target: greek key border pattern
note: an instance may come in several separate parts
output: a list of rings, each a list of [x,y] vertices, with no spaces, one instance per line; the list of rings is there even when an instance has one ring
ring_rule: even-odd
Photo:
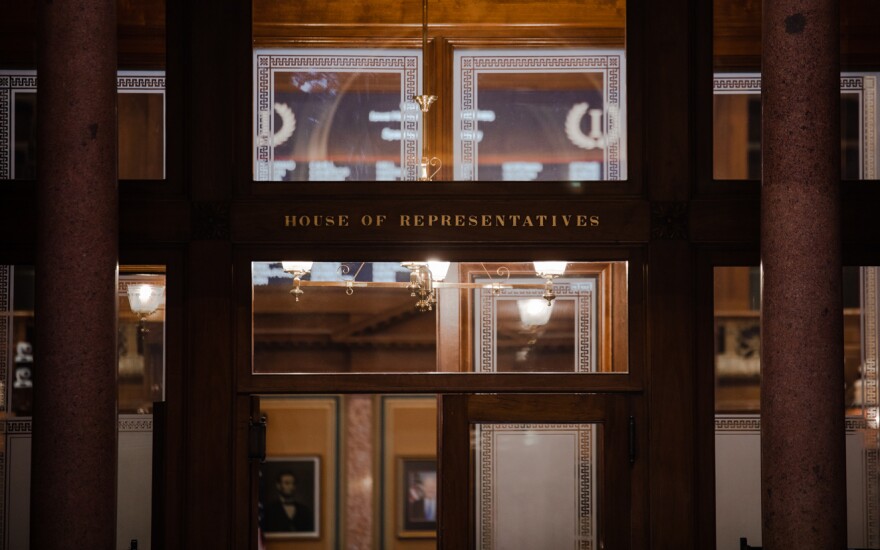
[[[592,460],[596,453],[593,453],[595,425],[578,425],[578,439],[579,451],[578,464],[579,480],[578,508],[579,514],[578,531],[578,550],[593,550],[594,546],[594,502],[592,488],[594,484],[594,471]]]
[[[11,297],[12,269],[13,269],[11,265],[0,265],[0,313],[5,312],[10,312],[11,308],[12,296]]]
[[[868,547],[875,547],[880,546],[880,474],[880,449],[866,449],[866,468],[868,476],[868,484],[866,498],[867,502],[866,511],[867,535]]]
[[[117,295],[120,297],[127,297],[128,293],[128,288],[133,285],[148,284],[165,284],[165,275],[159,274],[125,274],[119,276],[117,288]]]
[[[36,92],[38,79],[35,71],[0,71],[0,149],[0,180],[10,180],[14,178],[14,133],[12,127],[12,120],[14,109],[13,92]],[[151,92],[160,93],[164,96],[166,85],[166,79],[164,71],[118,71],[116,80],[118,92]]]
[[[860,174],[861,179],[876,179],[878,174],[877,127],[878,123],[877,112],[877,75],[848,75],[840,77],[840,86],[841,92],[854,92],[858,94],[860,107],[862,112],[862,126],[860,134],[862,163]],[[752,73],[750,74],[724,75],[715,75],[713,79],[713,94],[761,94],[761,74]]]
[[[119,432],[151,432],[153,428],[153,419],[152,415],[120,415],[117,420],[117,428]],[[9,419],[4,422],[0,422],[0,431],[7,434],[31,434],[33,429],[31,417]]]
[[[865,362],[864,395],[868,422],[876,428],[880,428],[878,414],[878,406],[880,406],[880,396],[878,390],[878,340],[880,340],[880,330],[878,330],[878,302],[877,298],[878,288],[878,267],[863,267],[863,278],[864,282],[863,295],[863,310],[865,330]]]
[[[255,112],[254,123],[254,180],[259,181],[274,181],[274,148],[271,143],[274,133],[274,90],[271,84],[274,73],[278,71],[299,71],[319,69],[329,71],[362,72],[393,72],[399,74],[402,82],[401,97],[402,112],[401,123],[401,163],[403,180],[414,181],[417,177],[419,143],[418,139],[419,109],[404,109],[418,93],[419,55],[347,55],[336,53],[322,53],[318,50],[300,54],[282,53],[266,53],[272,50],[256,50],[255,54],[254,103]]]
[[[29,417],[24,419],[10,419],[5,422],[5,434],[32,434],[32,421]]]
[[[863,267],[862,309],[864,326],[864,380],[865,418],[866,428],[870,428],[876,441],[880,429],[880,396],[878,390],[878,346],[880,338],[880,327],[878,327],[878,316],[880,312],[877,295],[880,284],[877,266]],[[880,546],[880,449],[866,449],[867,494],[866,499],[867,537],[869,546]]]
[[[739,94],[743,93],[756,94],[761,94],[761,75],[757,73],[745,73],[733,75],[714,75],[713,80],[713,94]],[[865,82],[866,78],[873,78],[875,77],[857,76],[841,76],[840,81],[841,91],[864,91],[867,87]]]
[[[12,290],[13,265],[0,265],[0,412],[5,412],[7,407],[8,382],[9,366],[12,353],[12,319],[9,314],[12,310]],[[2,521],[2,515],[0,515],[0,521]]]
[[[455,91],[460,109],[456,122],[460,125],[456,138],[460,139],[455,149],[455,163],[458,167],[461,180],[478,181],[478,126],[476,117],[461,117],[461,113],[477,111],[477,75],[481,72],[496,72],[507,73],[548,71],[568,73],[588,72],[603,74],[604,109],[606,121],[604,159],[605,181],[625,180],[625,172],[622,137],[626,129],[624,95],[622,84],[624,60],[624,51],[612,53],[608,52],[580,55],[509,55],[505,56],[472,54],[460,56],[459,83]]]
[[[761,419],[759,414],[752,415],[715,415],[714,423],[716,432],[761,432]],[[849,417],[845,419],[845,428],[846,432],[852,433],[868,429],[869,423],[866,419],[857,417]]]
[[[877,114],[877,77],[872,75],[863,77],[863,124],[862,135],[864,142],[863,149],[864,153],[863,176],[864,179],[876,179],[878,175],[877,140],[877,127],[878,123]]]
[[[494,295],[491,290],[480,290],[480,324],[477,332],[479,373],[496,372],[497,364],[496,342],[497,316],[496,306],[498,298],[523,297],[541,298],[542,291],[535,289],[503,289],[499,295]],[[593,345],[593,325],[592,318],[593,290],[584,291],[579,288],[583,284],[567,282],[554,283],[554,288],[557,298],[574,298],[575,304],[577,330],[575,334],[575,348],[577,352],[575,372],[580,373],[594,372],[592,357]]]
[[[594,456],[594,440],[595,424],[542,424],[522,423],[512,424],[490,423],[479,423],[478,462],[479,466],[477,495],[480,514],[479,531],[477,537],[480,549],[488,550],[494,548],[494,531],[493,527],[496,518],[494,472],[494,446],[496,434],[500,432],[543,431],[566,431],[576,435],[578,444],[577,473],[578,497],[577,501],[578,513],[576,550],[594,550],[594,517],[595,513],[593,496],[594,472],[592,461]]]
[[[761,426],[760,415],[755,415],[731,416],[725,415],[723,416],[715,415],[715,432],[760,432]]]
[[[0,147],[3,147],[0,151],[0,179],[12,179],[11,166],[12,148],[11,116],[6,115],[11,112],[10,106],[11,98],[11,91],[4,84],[8,82],[8,78],[4,77],[0,79]]]
[[[118,419],[118,432],[152,432],[153,428],[153,419],[152,415],[120,415]]]

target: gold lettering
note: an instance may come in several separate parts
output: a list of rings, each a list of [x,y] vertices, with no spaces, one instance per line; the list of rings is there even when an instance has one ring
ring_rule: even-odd
[[[465,217],[466,216],[458,214],[460,215],[455,215],[455,226],[458,227],[463,227],[465,224]]]
[[[572,217],[571,215],[562,215],[562,217],[564,224],[565,227],[568,227],[570,224]]]
[[[341,227],[348,227],[349,225],[349,216],[347,215],[340,215],[339,218],[339,224],[337,224]]]
[[[360,221],[362,226],[371,226],[373,222],[373,219],[371,215],[367,214],[366,214],[361,217]]]
[[[452,225],[451,220],[451,215],[442,215],[441,218],[441,226],[445,226],[444,227]]]
[[[387,217],[388,216],[380,214],[376,216],[376,223],[377,227],[382,226],[382,225],[385,221]]]
[[[590,216],[590,226],[593,227],[598,227],[599,225],[599,216],[597,215],[594,215]]]
[[[424,222],[424,215],[414,215],[414,226],[419,227],[424,227],[425,223]]]
[[[336,225],[336,218],[333,216],[326,216],[324,219],[324,223],[327,227],[331,227]]]
[[[538,224],[540,227],[544,227],[547,216],[545,215],[537,215],[536,218],[538,220]]]
[[[491,215],[485,214],[481,216],[481,226],[484,227],[491,227],[492,225],[492,219]]]
[[[400,215],[400,221],[399,226],[402,227],[407,227],[411,226],[411,224],[410,215]]]
[[[505,216],[503,215],[495,215],[495,220],[494,225],[500,227],[504,227],[505,225]]]
[[[517,227],[520,219],[522,217],[519,215],[511,215],[510,217],[512,221],[512,225],[513,227]]]
[[[475,215],[469,215],[468,218],[468,226],[471,227],[476,227],[478,224],[478,217]]]
[[[526,215],[523,219],[523,227],[533,227],[534,225],[532,221],[530,216]]]
[[[434,227],[433,226],[439,219],[440,218],[436,215],[429,215],[428,217],[428,221],[427,225],[430,227]]]
[[[578,215],[577,218],[577,227],[586,227],[587,225],[587,216],[585,215]]]

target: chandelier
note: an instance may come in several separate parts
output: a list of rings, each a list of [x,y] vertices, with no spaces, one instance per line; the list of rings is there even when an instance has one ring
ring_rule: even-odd
[[[530,289],[543,291],[541,296],[549,308],[556,297],[554,290],[554,280],[564,274],[568,261],[533,261],[535,275],[543,279],[544,283],[535,283],[510,281],[510,268],[502,266],[494,270],[494,275],[483,265],[488,281],[472,282],[454,282],[445,280],[450,266],[450,261],[405,261],[400,264],[409,271],[409,281],[404,282],[380,281],[357,281],[357,277],[365,263],[360,264],[352,276],[350,266],[343,264],[339,269],[340,274],[344,276],[343,280],[325,281],[314,281],[305,279],[312,269],[313,261],[282,261],[282,269],[293,276],[293,287],[290,292],[298,303],[305,292],[304,288],[313,287],[335,287],[344,288],[347,295],[352,296],[356,288],[397,288],[410,292],[410,296],[416,299],[415,306],[419,311],[432,311],[437,302],[437,289],[447,288],[468,289],[488,289],[496,296],[506,289]]]

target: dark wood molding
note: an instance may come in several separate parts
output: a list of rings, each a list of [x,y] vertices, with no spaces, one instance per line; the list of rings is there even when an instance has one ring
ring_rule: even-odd
[[[688,202],[651,202],[651,238],[657,240],[687,240],[689,235],[688,226]]]
[[[227,240],[230,236],[230,206],[228,202],[213,201],[209,202],[192,202],[192,236],[193,240]]]

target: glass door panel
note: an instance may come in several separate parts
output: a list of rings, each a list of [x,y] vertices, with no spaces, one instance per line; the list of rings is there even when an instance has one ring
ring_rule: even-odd
[[[576,549],[627,548],[629,537],[630,459],[625,399],[606,396],[583,395],[443,395],[442,437],[440,456],[441,488],[440,548],[476,548],[482,550],[509,548],[572,548]]]

